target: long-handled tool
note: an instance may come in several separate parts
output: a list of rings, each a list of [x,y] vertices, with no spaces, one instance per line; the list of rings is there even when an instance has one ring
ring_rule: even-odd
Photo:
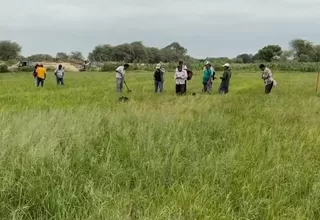
[[[131,91],[127,85],[126,81],[124,79],[124,83],[126,87],[128,92],[132,92],[132,89]]]

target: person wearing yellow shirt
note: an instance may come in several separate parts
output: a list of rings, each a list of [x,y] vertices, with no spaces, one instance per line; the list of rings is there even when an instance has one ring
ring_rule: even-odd
[[[36,71],[37,73],[37,87],[39,87],[41,85],[42,88],[44,86],[44,82],[46,78],[46,70],[43,66],[42,64],[40,65],[39,66]]]

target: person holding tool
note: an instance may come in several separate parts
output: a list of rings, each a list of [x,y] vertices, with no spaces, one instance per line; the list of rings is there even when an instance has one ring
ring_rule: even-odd
[[[227,63],[223,65],[224,69],[224,72],[222,77],[220,77],[221,81],[221,83],[219,89],[219,93],[221,94],[225,94],[229,93],[229,87],[230,81],[232,74],[231,70],[230,65],[231,64]]]
[[[116,70],[116,88],[118,93],[121,94],[122,94],[123,89],[123,85],[125,82],[125,73],[128,68],[129,68],[129,64],[125,63],[127,64],[122,65],[124,66],[119,66]],[[128,90],[129,92],[129,89]]]

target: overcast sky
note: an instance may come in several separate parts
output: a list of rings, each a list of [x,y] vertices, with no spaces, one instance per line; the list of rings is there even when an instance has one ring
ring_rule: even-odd
[[[37,53],[46,53],[54,55],[58,52],[68,52],[76,50],[82,51],[85,56],[98,44],[109,44],[114,45],[126,42],[141,41],[147,46],[164,47],[172,42],[177,41],[188,49],[188,53],[192,56],[197,57],[227,56],[231,57],[243,53],[254,53],[260,48],[269,44],[278,44],[284,48],[288,48],[288,43],[291,39],[300,38],[310,40],[316,43],[320,43],[320,0],[198,0],[101,0],[1,0],[1,6],[6,10],[1,10],[0,19],[0,40],[10,40],[15,41],[23,47],[22,54],[26,56]]]

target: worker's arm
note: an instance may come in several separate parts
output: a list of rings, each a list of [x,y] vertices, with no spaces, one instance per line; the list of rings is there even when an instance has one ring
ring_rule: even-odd
[[[179,78],[177,73],[179,72],[177,70],[174,75],[174,79],[178,79]]]
[[[268,79],[270,77],[271,73],[271,71],[267,69],[263,71],[262,76],[263,79]]]
[[[187,79],[188,77],[187,71],[185,69],[183,72],[183,79]]]
[[[212,70],[212,72],[211,76],[214,81],[215,78],[215,74],[216,74],[215,70]]]
[[[227,79],[227,72],[225,70],[222,77],[219,78],[223,81]]]

